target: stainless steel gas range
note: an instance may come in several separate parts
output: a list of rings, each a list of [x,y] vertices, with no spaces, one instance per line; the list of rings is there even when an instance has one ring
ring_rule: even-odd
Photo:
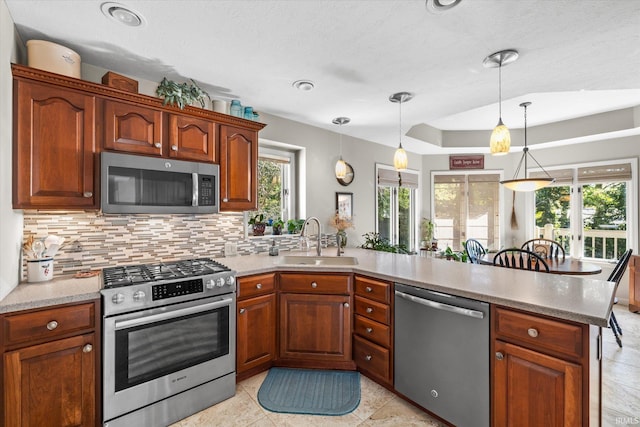
[[[157,426],[168,425],[235,395],[235,333],[236,317],[235,272],[209,258],[145,265],[124,266],[104,269],[102,294],[103,310],[103,418],[104,426]]]

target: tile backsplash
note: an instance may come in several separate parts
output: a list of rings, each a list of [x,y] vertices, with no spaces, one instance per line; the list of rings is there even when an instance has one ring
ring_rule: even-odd
[[[219,258],[224,257],[225,242],[236,242],[237,254],[242,255],[268,251],[272,238],[276,239],[281,251],[297,249],[299,244],[297,235],[270,236],[251,238],[245,237],[242,213],[224,213],[208,215],[105,215],[99,212],[79,212],[51,213],[36,211],[24,211],[24,237],[45,238],[48,234],[66,238],[64,246],[54,258],[54,276],[70,274],[85,270],[100,269],[109,266],[157,262],[200,257]],[[23,260],[23,277],[26,278],[26,260]]]

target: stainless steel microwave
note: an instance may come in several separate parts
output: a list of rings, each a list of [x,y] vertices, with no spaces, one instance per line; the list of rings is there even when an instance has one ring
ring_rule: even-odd
[[[101,157],[101,208],[104,213],[189,214],[202,214],[217,213],[219,209],[219,166],[214,164],[184,161],[108,152],[102,152]]]

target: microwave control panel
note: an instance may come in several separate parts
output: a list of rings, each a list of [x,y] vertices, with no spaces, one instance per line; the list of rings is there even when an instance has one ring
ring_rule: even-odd
[[[210,175],[199,175],[199,185],[198,202],[199,206],[215,206],[215,177]]]

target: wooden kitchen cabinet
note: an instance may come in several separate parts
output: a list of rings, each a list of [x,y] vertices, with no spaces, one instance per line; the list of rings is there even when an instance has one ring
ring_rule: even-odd
[[[104,149],[135,154],[162,156],[166,151],[164,139],[163,112],[158,110],[143,106],[111,100],[105,100],[104,105]]]
[[[599,425],[601,417],[599,404],[589,401],[590,393],[601,393],[600,369],[601,327],[574,323],[504,308],[492,306],[491,320],[492,324],[492,345],[493,355],[491,364],[493,370],[492,393],[492,426],[540,425],[561,427]]]
[[[235,211],[252,210],[257,208],[257,173],[258,151],[258,136],[257,131],[228,125],[220,125],[220,209],[224,211]]]
[[[276,356],[276,323],[277,319],[275,285],[275,273],[257,275],[238,278],[237,329],[236,380],[240,381],[270,367]]]
[[[215,123],[211,121],[185,115],[171,114],[169,117],[169,156],[176,159],[217,163],[216,152],[216,142]]]
[[[96,148],[95,131],[96,122],[95,113],[95,97],[81,92],[22,79],[14,79],[13,205],[13,209],[97,209],[99,205],[97,190],[97,169],[94,162],[94,153]]]
[[[279,280],[279,345],[278,364],[285,366],[336,369],[353,369],[351,333],[352,327],[352,303],[351,299],[352,279],[351,274],[295,273],[281,273]]]
[[[389,387],[393,386],[393,331],[392,321],[393,317],[391,291],[393,287],[392,283],[363,276],[355,275],[355,304],[353,348],[353,358],[359,370],[367,376]]]
[[[628,307],[630,311],[635,312],[640,311],[640,256],[635,255],[630,258],[629,265],[629,303]]]
[[[100,319],[97,310],[100,300],[7,314],[0,318],[2,329],[2,384],[3,396],[0,413],[4,414],[2,420],[4,427],[21,426],[55,427],[66,426],[96,426],[100,420]]]

